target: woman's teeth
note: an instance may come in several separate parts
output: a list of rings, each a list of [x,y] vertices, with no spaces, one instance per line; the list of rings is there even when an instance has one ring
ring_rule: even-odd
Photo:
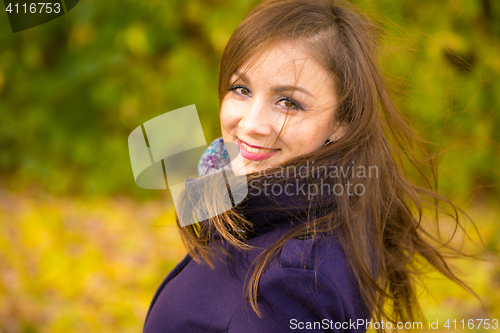
[[[242,146],[248,151],[252,153],[267,153],[279,150],[279,149],[265,149],[251,147],[247,145],[243,142],[241,142]]]

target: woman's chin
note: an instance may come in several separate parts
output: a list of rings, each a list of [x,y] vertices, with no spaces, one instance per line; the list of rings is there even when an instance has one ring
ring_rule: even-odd
[[[264,169],[262,165],[253,165],[256,163],[251,161],[244,164],[240,163],[232,163],[232,169],[234,174],[238,176],[245,175],[253,173],[258,172]]]
[[[244,167],[242,168],[233,167],[232,169],[234,174],[237,176],[242,176],[248,174],[249,172],[248,173]]]

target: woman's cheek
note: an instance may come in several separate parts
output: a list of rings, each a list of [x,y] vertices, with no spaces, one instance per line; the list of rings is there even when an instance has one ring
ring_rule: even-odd
[[[235,103],[229,102],[224,105],[223,104],[221,111],[221,121],[224,126],[227,129],[234,127],[238,124],[240,118]]]

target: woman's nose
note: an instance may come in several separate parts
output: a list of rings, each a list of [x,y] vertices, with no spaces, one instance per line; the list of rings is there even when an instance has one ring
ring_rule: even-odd
[[[257,101],[250,104],[247,109],[244,113],[242,118],[240,122],[241,127],[247,135],[258,135],[267,136],[271,135],[275,121],[272,118],[272,112],[271,108],[267,106],[262,101]]]

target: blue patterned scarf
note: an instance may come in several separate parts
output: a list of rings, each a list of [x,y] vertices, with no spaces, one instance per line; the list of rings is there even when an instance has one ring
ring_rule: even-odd
[[[221,169],[231,170],[230,158],[227,150],[224,144],[222,137],[220,137],[213,141],[201,156],[198,166],[198,173],[199,177],[207,176],[218,171]]]

